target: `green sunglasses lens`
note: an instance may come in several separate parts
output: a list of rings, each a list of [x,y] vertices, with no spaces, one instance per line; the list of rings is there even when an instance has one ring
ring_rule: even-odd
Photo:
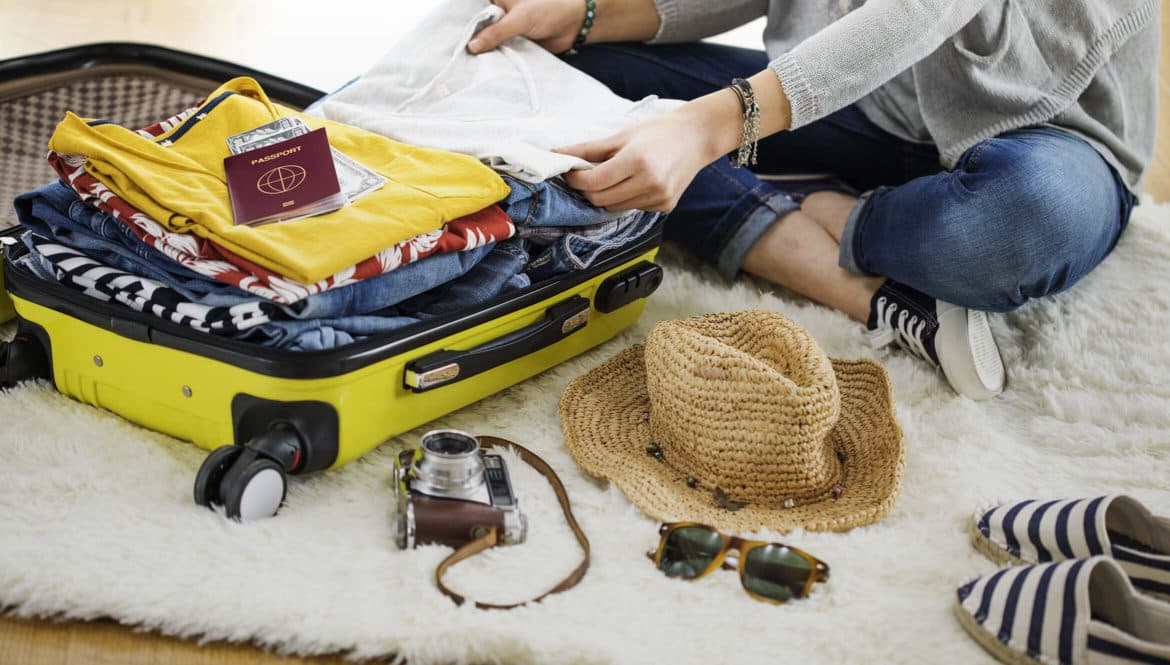
[[[743,563],[743,581],[746,588],[757,595],[779,601],[785,601],[800,596],[812,573],[812,564],[806,559],[785,546],[777,545],[767,545],[750,549]]]
[[[723,548],[724,540],[720,534],[704,527],[679,527],[669,533],[663,546],[661,557],[658,564],[659,569],[670,577],[694,578],[706,570]]]

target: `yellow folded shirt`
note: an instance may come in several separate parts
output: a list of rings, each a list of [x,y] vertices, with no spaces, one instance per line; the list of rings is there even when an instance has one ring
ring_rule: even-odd
[[[471,156],[403,144],[355,127],[304,115],[270,102],[256,81],[243,77],[231,80],[212,93],[197,112],[157,138],[148,138],[109,122],[84,120],[69,112],[51,136],[49,148],[59,153],[86,156],[85,169],[124,200],[175,232],[189,232],[208,239],[265,268],[304,283],[315,282],[399,242],[441,227],[444,223],[475,212],[503,199],[510,189],[496,173]],[[284,116],[298,116],[314,129],[325,127],[331,145],[389,180],[381,188],[336,211],[309,218],[254,227],[235,226],[222,161],[231,154],[226,139]]]

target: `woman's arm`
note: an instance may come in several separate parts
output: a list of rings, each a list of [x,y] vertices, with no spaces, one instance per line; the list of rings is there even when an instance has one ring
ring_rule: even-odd
[[[766,14],[769,0],[595,0],[595,19],[585,43],[632,41],[680,42],[695,41],[742,25]],[[522,35],[537,42],[551,52],[558,53],[568,50],[573,44],[585,18],[586,0],[491,0],[506,11],[505,17],[482,31],[468,44],[472,54],[490,50],[513,36]]]
[[[501,43],[514,36],[522,35],[536,42],[552,53],[561,53],[572,47],[585,18],[586,4],[584,0],[491,0],[494,4],[505,10],[505,15],[497,22],[479,32],[468,45],[470,52],[478,53],[494,49]],[[595,0],[595,19],[586,43],[625,41],[648,41],[659,32],[659,15],[653,0]]]
[[[810,37],[772,62],[770,67],[782,81],[792,108],[792,127],[799,127],[853,103],[927,56],[974,18],[989,0],[870,0],[863,5]]]
[[[769,68],[749,78],[760,106],[760,137],[804,125],[856,101],[930,53],[973,18],[988,0],[872,0],[811,37],[770,64]],[[581,191],[593,204],[619,210],[634,208],[661,211],[671,210],[701,168],[740,145],[744,118],[738,100],[730,90],[721,90],[690,102],[669,113],[631,127],[609,138],[564,148],[559,151],[599,163],[594,169],[566,173],[567,183]]]
[[[769,4],[768,0],[653,0],[661,21],[653,40],[656,43],[675,43],[697,41],[738,27],[767,14]],[[802,0],[787,0],[796,3]]]
[[[664,212],[673,209],[684,191],[699,170],[738,147],[742,140],[743,116],[738,98],[730,89],[723,89],[694,100],[668,113],[630,127],[608,138],[557,150],[598,164],[594,169],[574,171],[565,174],[566,181],[584,194],[593,205],[614,210],[638,209]],[[760,137],[788,128],[790,122],[787,98],[774,72],[766,70],[749,78],[760,108]]]

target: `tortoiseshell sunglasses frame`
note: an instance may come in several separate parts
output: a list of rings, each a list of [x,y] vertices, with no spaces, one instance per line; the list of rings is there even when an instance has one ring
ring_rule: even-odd
[[[660,542],[655,552],[646,552],[647,556],[652,559],[656,567],[661,571],[661,560],[669,535],[674,531],[681,528],[693,527],[705,529],[719,535],[723,542],[722,548],[703,571],[692,577],[676,576],[688,581],[700,579],[720,567],[730,570],[738,570],[740,580],[745,592],[756,600],[779,605],[785,602],[755,593],[749,589],[744,578],[744,570],[749,551],[764,546],[776,546],[785,548],[809,562],[809,575],[797,598],[804,598],[808,596],[814,583],[825,582],[829,579],[829,568],[828,564],[797,548],[778,542],[750,540],[727,534],[709,525],[696,522],[672,522],[662,524],[659,528]],[[738,567],[726,562],[726,554],[734,548],[739,552]]]

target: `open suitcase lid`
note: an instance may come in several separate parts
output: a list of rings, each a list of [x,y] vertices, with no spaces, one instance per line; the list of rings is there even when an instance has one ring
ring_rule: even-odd
[[[84,117],[105,118],[127,127],[144,127],[192,106],[225,81],[242,75],[256,79],[273,101],[300,110],[325,94],[317,89],[225,61],[148,44],[124,43],[97,43],[0,60],[0,235],[9,236],[15,232],[18,222],[11,202],[17,196],[54,180],[57,176],[46,161],[48,139],[67,110]],[[14,314],[0,275],[0,322],[9,320]]]
[[[225,81],[238,76],[254,77],[273,101],[299,110],[324,95],[323,91],[225,61],[151,45],[130,43],[97,43],[18,57],[0,62],[0,230],[17,224],[11,202],[16,196],[52,181],[56,176],[45,159],[50,135],[67,110],[82,116],[108,119],[127,127],[144,127],[192,106]]]

